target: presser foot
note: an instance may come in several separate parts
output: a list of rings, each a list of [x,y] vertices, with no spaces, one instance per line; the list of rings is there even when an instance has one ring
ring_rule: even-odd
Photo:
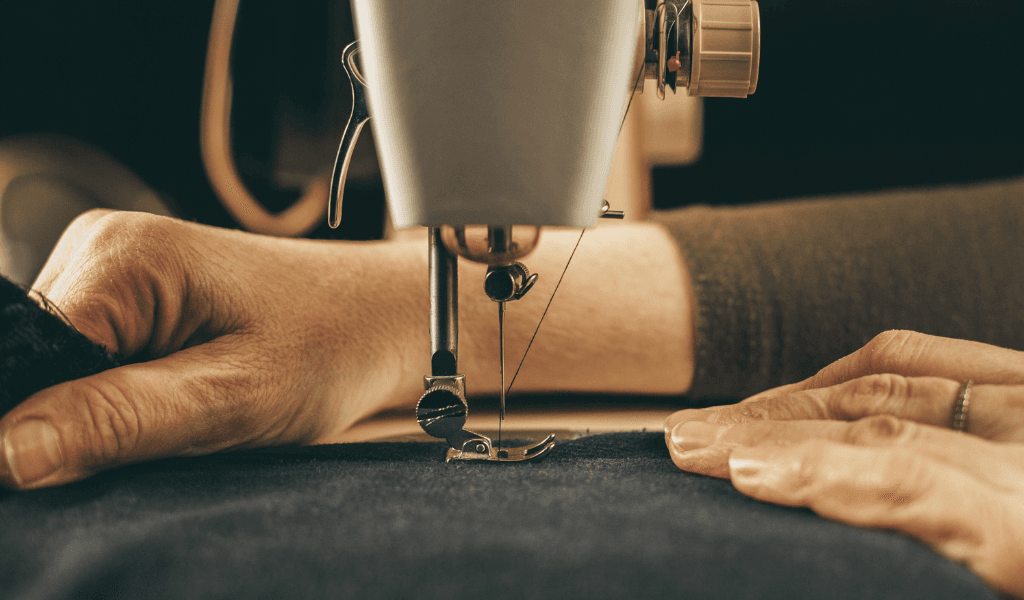
[[[426,391],[417,405],[417,420],[425,432],[434,437],[445,439],[449,445],[446,457],[447,462],[460,461],[518,462],[539,459],[555,447],[553,433],[537,444],[529,446],[496,449],[490,438],[465,429],[468,407],[464,398],[465,381],[463,375],[425,377]]]
[[[465,441],[459,449],[452,447],[447,450],[446,462],[459,461],[482,462],[520,462],[540,459],[553,449],[555,445],[553,433],[540,442],[531,446],[496,449],[488,437],[473,433],[474,437]]]

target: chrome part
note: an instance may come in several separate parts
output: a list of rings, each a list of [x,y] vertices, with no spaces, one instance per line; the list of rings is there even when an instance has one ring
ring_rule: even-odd
[[[465,376],[460,374],[453,376],[438,376],[440,377],[428,376],[424,376],[424,387],[425,391],[429,391],[432,387],[440,386],[449,387],[455,389],[461,397],[465,398],[466,394]]]
[[[508,266],[493,266],[489,267],[484,279],[484,290],[488,297],[493,301],[498,303],[499,355],[501,388],[500,394],[499,429],[499,451],[501,445],[500,426],[505,417],[506,396],[505,379],[505,373],[504,326],[506,303],[521,299],[534,285],[538,278],[537,274],[531,275],[526,266],[521,263],[517,262]],[[496,239],[494,247],[501,252],[501,234]]]
[[[685,88],[689,87],[692,68],[692,54],[693,36],[692,27],[693,23],[692,4],[690,0],[684,0],[683,4],[678,8],[677,17],[677,40],[678,54],[677,58],[679,65],[676,75],[674,91],[679,87]]]
[[[673,4],[660,4],[655,11],[657,43],[658,52],[657,54],[656,89],[659,99],[665,99],[665,89],[669,75],[667,64],[671,47],[676,40],[670,40],[670,36],[676,31],[676,12]],[[677,54],[672,56],[678,60]]]
[[[533,287],[538,278],[537,274],[530,274],[526,266],[521,263],[517,262],[508,266],[493,266],[489,267],[484,279],[484,291],[493,302],[505,302],[519,300]]]
[[[431,387],[420,399],[416,407],[417,420],[425,432],[434,437],[447,439],[454,447],[460,446],[468,436],[462,435],[467,416],[467,404],[457,389],[443,385],[437,385]]]
[[[555,447],[555,437],[553,433],[540,442],[531,446],[527,446],[504,449],[496,449],[492,444],[491,440],[485,436],[473,434],[477,436],[468,440],[459,448],[451,447],[447,453],[446,461],[497,462],[519,462],[538,459],[543,457]]]
[[[458,277],[457,258],[449,252],[441,241],[441,234],[439,228],[429,228],[429,255],[428,260],[430,307],[430,330],[432,375],[436,377],[457,375],[458,347]]]
[[[463,448],[468,441],[480,437],[476,434],[464,429],[468,412],[468,407],[463,395],[455,388],[444,385],[436,385],[427,390],[417,404],[416,412],[417,420],[421,427],[428,435],[446,440],[451,448]]]
[[[602,206],[600,213],[599,218],[624,219],[625,215],[624,211],[614,211],[610,210],[610,205],[607,200],[604,200]]]
[[[492,254],[504,254],[508,253],[512,244],[511,235],[512,237],[512,226],[496,226],[490,225],[487,227],[488,245],[488,252]]]
[[[529,254],[536,246],[540,237],[540,227],[527,225],[502,226],[490,225],[468,225],[464,226],[441,226],[442,240],[450,252],[474,262],[497,266],[509,265]]]
[[[691,73],[692,41],[692,28],[693,22],[691,0],[683,0],[683,3],[662,2],[653,10],[646,11],[647,20],[646,27],[647,36],[644,78],[655,80],[658,99],[665,99],[665,88],[670,87],[674,93],[678,87],[688,88]],[[642,92],[642,82],[637,89]]]
[[[553,434],[540,444],[530,447],[505,450],[494,448],[489,438],[464,429],[468,413],[465,377],[458,373],[458,282],[457,257],[449,252],[442,240],[440,228],[429,228],[429,253],[428,262],[431,315],[430,321],[431,357],[432,375],[424,377],[425,392],[417,404],[416,413],[418,422],[425,432],[434,437],[445,439],[449,443],[448,460],[460,460],[514,462],[539,458],[553,448]],[[517,298],[526,293],[536,280],[520,262],[507,267],[498,267],[515,273]],[[503,228],[493,228],[498,232],[493,237],[494,247],[498,250],[509,241]],[[500,354],[504,354],[503,333],[504,301],[499,306],[499,324],[501,331]],[[501,419],[504,419],[504,373],[502,369],[502,398]]]
[[[352,86],[352,111],[339,147],[332,176],[328,202],[328,223],[331,228],[337,228],[340,224],[343,192],[349,166],[358,137],[363,127],[370,118],[366,97],[366,81],[361,72],[358,61],[359,49],[359,42],[355,41],[345,48],[342,55],[342,63]]]

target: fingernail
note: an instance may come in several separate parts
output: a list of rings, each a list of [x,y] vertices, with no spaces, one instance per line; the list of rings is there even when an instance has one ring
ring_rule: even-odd
[[[683,452],[703,448],[712,444],[727,427],[703,421],[684,421],[673,428],[671,435],[671,440],[676,450]]]
[[[671,430],[681,423],[691,421],[710,421],[714,420],[714,415],[719,411],[712,409],[684,409],[671,414],[666,420],[665,427],[666,435],[671,435]]]
[[[57,471],[63,463],[58,434],[52,425],[42,419],[30,419],[19,423],[5,434],[3,448],[11,475],[19,485],[29,485]]]

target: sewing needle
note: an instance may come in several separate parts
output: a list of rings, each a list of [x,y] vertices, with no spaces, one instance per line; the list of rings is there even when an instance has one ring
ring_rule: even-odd
[[[499,324],[499,353],[501,381],[500,406],[500,420],[504,421],[505,415],[505,406],[504,365],[504,338],[503,325],[505,310],[505,302],[498,302]]]
[[[500,383],[501,387],[500,394],[499,423],[498,450],[501,446],[501,426],[505,416],[505,399],[506,395],[505,382],[504,343],[504,327],[503,329],[505,310],[505,302],[498,302],[499,329],[499,351],[500,373]]]

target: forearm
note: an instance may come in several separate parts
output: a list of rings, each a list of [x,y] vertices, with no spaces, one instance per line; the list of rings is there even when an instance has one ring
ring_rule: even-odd
[[[586,231],[525,361],[513,389],[520,391],[594,391],[651,394],[678,394],[687,391],[693,374],[692,321],[688,277],[673,240],[657,225],[625,223]],[[394,354],[400,357],[401,373],[381,373],[381,377],[401,377],[385,402],[388,407],[413,404],[422,392],[422,376],[429,373],[428,303],[426,257],[426,232],[420,240],[381,244],[366,248],[365,260],[379,262],[384,255],[391,266],[379,272],[394,278],[392,290],[383,301],[393,304],[381,316],[400,316],[405,331],[392,330],[387,334],[395,338]],[[459,370],[466,375],[469,395],[496,395],[499,391],[498,305],[487,298],[483,290],[484,266],[459,260]],[[537,249],[523,260],[532,273],[539,273],[538,283],[523,299],[508,303],[505,322],[506,386],[510,382],[579,237],[579,230],[548,229],[544,229]]]
[[[20,489],[67,483],[109,467],[151,459],[274,445],[333,442],[357,420],[389,407],[413,405],[422,393],[422,377],[429,372],[429,306],[425,233],[419,241],[360,243],[282,239],[208,227],[151,215],[97,211],[76,219],[57,245],[35,286],[87,339],[120,356],[124,365],[31,392],[0,421],[0,484]],[[687,389],[692,370],[685,276],[670,237],[654,225],[626,225],[587,233],[517,382],[517,390],[595,390],[676,394]],[[471,394],[498,393],[497,307],[482,292],[484,267],[463,263],[461,278],[461,366]],[[528,262],[541,276],[540,285],[508,310],[508,367],[518,363],[579,233],[550,230]]]
[[[686,272],[674,242],[660,226],[628,223],[586,231],[539,331],[515,385],[519,391],[595,391],[652,394],[680,394],[689,388],[693,370],[691,323],[692,319]],[[577,240],[580,230],[546,230],[537,251],[523,261],[540,276],[536,287],[522,300],[508,304],[506,315],[506,370],[517,368]],[[483,266],[465,265],[460,276],[463,323],[463,364],[477,393],[497,393],[499,385],[497,306],[483,295]]]

